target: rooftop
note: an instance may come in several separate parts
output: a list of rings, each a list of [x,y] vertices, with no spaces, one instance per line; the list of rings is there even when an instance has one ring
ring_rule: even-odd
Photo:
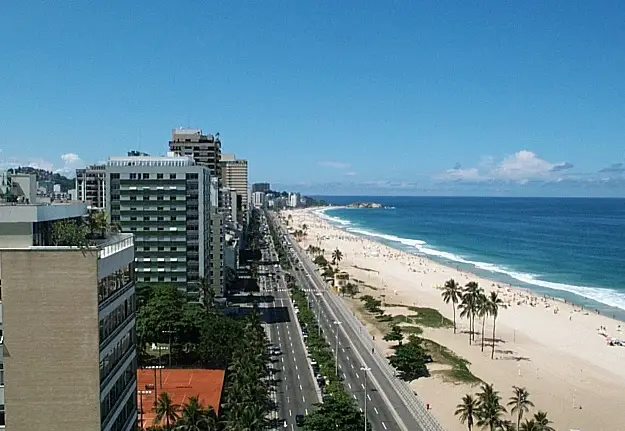
[[[87,214],[87,207],[85,203],[81,202],[57,203],[8,203],[2,202],[0,205],[0,223],[32,223],[58,220],[81,217]]]
[[[145,427],[152,426],[155,417],[154,404],[155,397],[162,392],[167,392],[171,397],[174,404],[182,405],[190,396],[198,396],[200,403],[205,407],[212,406],[218,415],[225,375],[225,370],[189,369],[164,369],[160,370],[140,369],[137,372],[137,391],[150,391],[150,394],[138,394],[137,405],[139,409],[143,397],[143,423]],[[160,388],[160,375],[162,371],[163,386]]]
[[[98,250],[98,258],[105,258],[121,251],[125,249],[134,247],[134,234],[130,233],[107,233],[105,238],[99,238],[93,239],[93,245],[86,248],[89,249]],[[74,246],[58,246],[54,245],[48,246],[37,246],[17,247],[3,248],[0,243],[0,249],[24,250],[53,251],[74,250],[78,248]]]
[[[171,154],[166,156],[133,156],[109,157],[107,164],[108,167],[118,167],[141,166],[146,167],[153,166],[191,166],[195,165],[194,159],[191,157]]]

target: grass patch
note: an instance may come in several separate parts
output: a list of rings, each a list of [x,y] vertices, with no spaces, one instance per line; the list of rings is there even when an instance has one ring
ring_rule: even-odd
[[[404,333],[412,335],[419,335],[423,333],[423,329],[421,327],[412,325],[400,325],[401,329]]]
[[[482,383],[482,381],[470,372],[469,368],[470,362],[465,359],[460,357],[449,349],[431,340],[423,339],[423,344],[435,363],[445,364],[452,368],[449,370],[434,371],[433,374],[442,374],[450,380],[456,382],[460,382],[472,384]]]
[[[430,308],[422,307],[418,307],[408,306],[407,308],[411,311],[417,312],[417,314],[408,316],[412,323],[424,326],[435,328],[448,328],[453,327],[453,322],[449,319],[445,318],[438,310]]]

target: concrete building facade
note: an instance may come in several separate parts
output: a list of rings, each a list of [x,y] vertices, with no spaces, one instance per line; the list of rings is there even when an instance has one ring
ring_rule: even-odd
[[[46,246],[34,246],[28,242],[8,246],[0,240],[0,324],[2,328],[0,399],[0,419],[9,431],[82,431],[86,430],[123,431],[134,429],[137,420],[136,395],[135,289],[133,276],[134,254],[133,235],[119,233],[86,248]],[[52,221],[51,212],[57,211],[56,221],[67,217],[67,210],[55,205],[48,208],[46,220],[34,220],[34,224]],[[0,206],[0,217],[6,223],[16,215],[3,214],[5,208]]]
[[[172,138],[169,142],[169,150],[183,156],[187,156],[193,158],[196,164],[208,167],[212,176],[220,178],[221,142],[218,135],[214,136],[210,134],[204,135],[201,129],[196,129],[181,128],[172,130]]]
[[[223,185],[233,191],[237,193],[237,221],[243,225],[247,224],[249,207],[248,204],[248,164],[246,160],[236,159],[235,154],[222,154],[221,163],[221,172]],[[240,206],[238,205],[240,201]]]
[[[75,182],[76,196],[77,200],[84,202],[88,205],[90,209],[106,209],[106,165],[92,165],[86,168],[76,169],[76,177]]]
[[[210,170],[205,166],[197,165],[192,158],[171,153],[163,157],[143,156],[111,157],[107,163],[107,209],[111,222],[120,224],[122,231],[135,234],[136,270],[136,281],[144,285],[162,282],[175,285],[186,291],[190,300],[198,300],[200,279],[211,277],[210,252],[211,228]]]
[[[271,190],[270,183],[255,183],[253,184],[252,185],[252,192],[258,192],[269,193]]]

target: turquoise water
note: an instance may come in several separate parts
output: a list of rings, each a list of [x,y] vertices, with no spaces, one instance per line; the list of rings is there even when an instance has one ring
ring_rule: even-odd
[[[414,253],[425,255],[442,262],[503,282],[532,289],[542,294],[557,296],[620,318],[625,318],[625,199],[542,198],[412,197],[336,197],[322,197],[329,202],[340,205],[356,201],[372,201],[387,205],[387,209],[331,209],[324,212],[329,221],[347,230]]]

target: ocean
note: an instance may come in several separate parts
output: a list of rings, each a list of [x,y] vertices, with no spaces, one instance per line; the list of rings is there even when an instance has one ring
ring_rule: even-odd
[[[358,201],[375,202],[385,205],[385,209],[364,209],[346,208],[323,210],[322,214],[328,221],[346,230],[416,254],[424,255],[445,264],[451,265],[508,284],[534,290],[538,293],[562,298],[625,320],[625,199],[557,198],[424,197],[378,197],[318,196],[334,205],[344,205]]]

